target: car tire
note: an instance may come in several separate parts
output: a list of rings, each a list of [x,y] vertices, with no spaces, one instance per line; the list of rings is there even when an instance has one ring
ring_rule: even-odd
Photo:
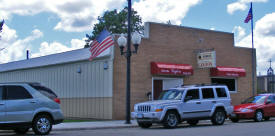
[[[47,115],[38,115],[38,117],[37,115],[33,121],[32,128],[36,135],[45,135],[49,134],[52,128],[52,119]]]
[[[213,125],[223,125],[226,117],[225,112],[225,111],[221,109],[217,109],[214,113],[212,117],[211,121]]]
[[[138,122],[138,126],[142,128],[148,128],[152,126],[152,123]]]
[[[236,123],[240,120],[237,118],[230,118],[230,120],[234,123]]]
[[[257,110],[255,113],[254,121],[256,122],[260,122],[263,121],[264,114],[263,113],[261,110]]]
[[[199,120],[188,120],[187,123],[192,126],[194,126],[198,124]]]
[[[270,119],[270,117],[264,117],[265,121],[269,121]]]
[[[179,117],[177,113],[178,112],[172,111],[168,111],[165,116],[163,122],[164,127],[167,128],[175,128],[179,122]]]
[[[14,131],[15,133],[21,135],[26,134],[29,130],[29,128],[16,128]]]

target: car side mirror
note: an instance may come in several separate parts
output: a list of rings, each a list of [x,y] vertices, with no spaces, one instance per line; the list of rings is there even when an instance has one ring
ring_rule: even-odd
[[[271,100],[269,98],[266,102],[266,104],[270,104],[271,102]]]
[[[187,96],[184,98],[184,102],[186,102],[192,99],[192,96]]]

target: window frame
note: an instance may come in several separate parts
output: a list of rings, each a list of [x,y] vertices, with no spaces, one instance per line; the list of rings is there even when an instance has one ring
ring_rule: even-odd
[[[212,99],[216,99],[216,95],[218,94],[215,94],[215,91],[213,87],[204,87],[202,88],[201,89],[201,99],[204,100]],[[204,98],[203,93],[203,89],[212,89],[213,97],[214,98]]]
[[[200,100],[201,99],[200,90],[199,88],[194,88],[190,89],[187,89],[186,91],[186,95],[185,93],[184,99],[185,99],[189,91],[193,90],[197,90],[198,92],[198,99],[190,99],[193,100]]]
[[[4,91],[3,95],[4,93],[3,97],[4,95],[3,100],[20,100],[33,99],[34,98],[30,92],[23,86],[19,85],[6,85],[2,87],[4,87]],[[10,99],[6,98],[8,97],[8,87],[14,87],[14,86],[23,88],[30,96],[30,98],[26,98],[14,99]]]
[[[238,81],[237,80],[239,79],[232,77],[211,77],[211,83],[213,83],[212,80],[213,78],[220,79],[233,79],[234,80],[235,88],[235,89],[231,91],[227,85],[225,84],[222,85],[226,85],[228,88],[229,93],[237,93],[238,91]],[[219,83],[218,82],[218,84],[219,84]]]
[[[215,91],[217,98],[228,98],[228,95],[226,90],[225,87],[215,87]],[[219,94],[217,90],[218,89],[223,89],[224,90],[224,94],[227,95],[225,97],[221,97],[217,95]]]

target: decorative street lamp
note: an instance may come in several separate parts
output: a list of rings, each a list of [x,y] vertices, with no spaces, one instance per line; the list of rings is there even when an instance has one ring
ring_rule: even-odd
[[[124,55],[127,59],[127,63],[126,88],[126,124],[130,124],[131,123],[130,120],[130,64],[131,60],[130,60],[132,53],[137,53],[138,47],[141,41],[141,36],[137,33],[139,32],[134,32],[132,36],[131,35],[131,0],[128,0],[128,25],[127,38],[127,42],[126,39],[123,35],[122,33],[120,37],[119,37],[117,41],[120,48],[121,55]],[[134,51],[131,51],[131,38],[135,49]],[[126,52],[124,52],[124,48],[126,47],[126,42],[127,44],[127,48]]]

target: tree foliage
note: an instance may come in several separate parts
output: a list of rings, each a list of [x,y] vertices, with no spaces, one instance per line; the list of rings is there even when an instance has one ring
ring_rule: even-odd
[[[86,34],[87,40],[85,40],[86,44],[85,43],[85,48],[89,47],[89,42],[95,39],[98,34],[105,28],[110,32],[114,34],[114,33],[118,34],[123,33],[127,33],[128,23],[127,19],[128,17],[127,12],[128,14],[128,9],[126,6],[122,11],[118,12],[117,10],[110,11],[106,11],[102,17],[99,16],[97,20],[98,20],[98,23],[94,25],[92,35]],[[138,31],[140,34],[144,28],[142,24],[142,22],[141,18],[137,13],[137,12],[132,9],[131,24],[131,32]]]

